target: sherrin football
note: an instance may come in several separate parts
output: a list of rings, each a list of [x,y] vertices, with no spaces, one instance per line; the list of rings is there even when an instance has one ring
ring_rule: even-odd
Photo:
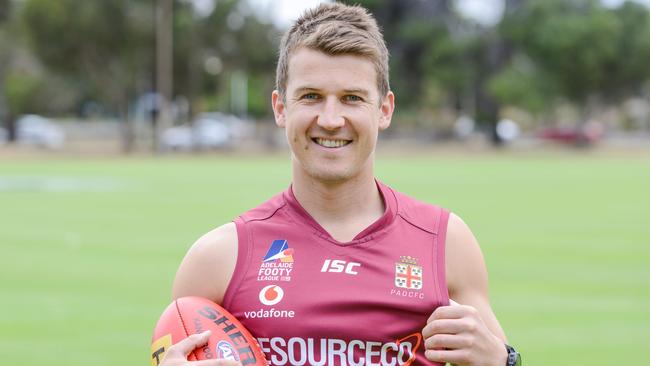
[[[191,335],[210,330],[211,334],[207,344],[201,348],[195,350],[188,355],[188,360],[225,359],[240,361],[243,366],[267,366],[264,355],[256,340],[233,315],[217,304],[207,299],[199,297],[182,297],[171,303],[163,312],[156,325],[152,339],[151,355],[152,359],[151,366],[157,366],[163,359],[165,353],[171,345],[175,344]]]

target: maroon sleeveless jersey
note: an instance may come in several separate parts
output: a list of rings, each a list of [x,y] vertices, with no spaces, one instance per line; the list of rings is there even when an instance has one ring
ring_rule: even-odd
[[[437,365],[425,359],[421,331],[430,315],[436,308],[449,302],[445,276],[445,235],[449,214],[446,210],[419,202],[377,182],[386,207],[384,215],[346,244],[334,239],[302,208],[293,195],[291,188],[236,219],[239,248],[235,270],[222,304],[237,317],[257,338],[271,365],[385,366],[400,365]]]

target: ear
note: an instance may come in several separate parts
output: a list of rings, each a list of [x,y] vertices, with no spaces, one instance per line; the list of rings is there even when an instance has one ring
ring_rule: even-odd
[[[272,106],[274,114],[276,125],[283,128],[286,126],[285,111],[286,111],[285,104],[278,90],[274,90],[272,93]]]
[[[395,97],[392,91],[389,91],[383,99],[380,106],[380,110],[379,129],[384,130],[390,126],[395,105]]]

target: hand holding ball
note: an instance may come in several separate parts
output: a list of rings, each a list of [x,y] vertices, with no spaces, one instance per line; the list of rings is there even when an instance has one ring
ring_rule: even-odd
[[[155,328],[152,341],[151,354],[151,366],[156,366],[160,364],[166,354],[170,357],[192,361],[199,360],[229,360],[237,362],[244,366],[260,366],[267,365],[264,355],[255,339],[234,316],[220,306],[210,300],[198,297],[184,297],[176,300],[165,309]],[[211,365],[229,365],[238,363],[216,362]],[[202,334],[206,331],[210,331],[210,335]],[[195,349],[196,346],[203,346]]]

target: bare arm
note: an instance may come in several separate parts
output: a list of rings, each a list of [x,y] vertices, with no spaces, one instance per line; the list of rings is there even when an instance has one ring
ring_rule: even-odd
[[[186,254],[177,272],[173,286],[172,295],[174,299],[185,296],[200,296],[221,304],[227,287],[233,274],[237,258],[237,235],[235,223],[228,223],[209,232],[197,240]]]
[[[477,310],[491,332],[505,342],[506,338],[504,333],[490,305],[488,290],[488,273],[480,247],[475,237],[465,222],[455,214],[450,214],[447,237],[446,258],[446,271],[447,281],[450,298],[460,304],[472,306]]]
[[[446,243],[446,269],[447,283],[450,296],[453,301],[451,305],[437,308],[430,317],[422,332],[425,339],[425,355],[431,361],[450,363],[464,366],[505,366],[507,355],[504,343],[506,339],[503,331],[491,308],[488,295],[488,279],[486,266],[478,244],[470,229],[458,216],[451,214],[449,219]]]
[[[200,296],[221,304],[226,290],[231,278],[236,264],[238,247],[236,227],[234,223],[228,223],[209,232],[200,238],[194,243],[185,256],[177,272],[173,286],[172,295],[174,299],[186,296]],[[209,336],[209,331],[193,335],[171,346],[165,354],[160,366],[231,366],[242,365],[238,362],[225,360],[216,360],[188,361],[187,356],[191,351],[206,344]]]

